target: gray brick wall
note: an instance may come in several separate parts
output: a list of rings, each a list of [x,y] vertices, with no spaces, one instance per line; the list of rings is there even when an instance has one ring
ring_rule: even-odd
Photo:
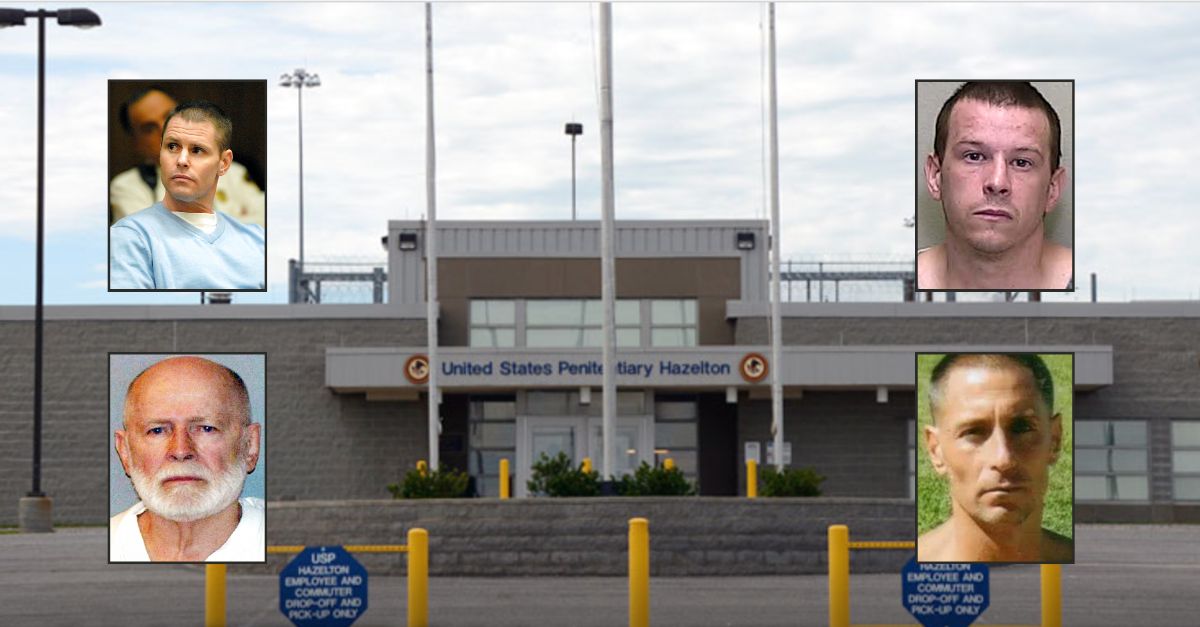
[[[844,392],[806,391],[801,399],[784,399],[784,439],[792,445],[792,467],[811,467],[826,478],[822,486],[822,495],[907,498],[908,493],[907,477],[908,459],[907,421],[915,417],[915,400],[911,392],[891,392],[888,403],[877,404],[874,389]],[[771,404],[769,399],[755,400],[742,399],[739,404],[739,458],[743,457],[745,441],[760,441],[763,466],[766,460],[765,443],[771,440]],[[739,494],[745,494],[745,466],[743,458],[739,466]]]
[[[352,544],[404,544],[409,528],[427,528],[430,539],[430,572],[431,576],[536,575],[621,575],[627,573],[628,519],[637,516],[649,519],[652,576],[814,574],[827,572],[827,527],[831,524],[849,524],[853,540],[906,540],[915,537],[913,502],[899,499],[736,499],[716,497],[632,498],[498,499],[273,503],[268,508],[268,542],[275,545]],[[909,557],[910,551],[852,551],[852,572],[896,572]],[[406,562],[402,556],[361,554],[356,557],[374,574],[403,575]],[[277,572],[292,556],[269,556],[267,566],[235,566],[248,572]]]
[[[411,346],[425,343],[423,319],[401,319],[322,306],[337,317],[299,318],[294,308],[233,318],[240,309],[183,308],[178,316],[167,308],[112,308],[124,312],[107,319],[107,310],[89,312],[90,320],[68,320],[56,312],[46,324],[43,462],[43,490],[55,499],[55,521],[62,523],[102,523],[107,517],[106,467],[111,440],[107,428],[107,352],[186,352],[259,351],[268,353],[268,494],[272,500],[387,498],[386,486],[426,452],[424,403],[368,402],[361,395],[334,395],[324,387],[324,348],[330,346]],[[1200,317],[1007,317],[786,317],[783,337],[789,345],[872,344],[1096,344],[1113,346],[1114,384],[1076,394],[1076,419],[1150,419],[1152,488],[1155,498],[1170,498],[1169,419],[1200,418]],[[802,399],[788,401],[785,429],[798,465],[812,465],[827,476],[826,495],[905,496],[905,419],[913,414],[911,393],[892,390],[888,404],[877,404],[871,391],[831,392],[806,391]],[[16,524],[18,499],[30,489],[33,323],[0,310],[0,524]],[[745,440],[769,440],[769,402],[744,399],[739,404],[738,456]],[[739,319],[736,338],[739,344],[765,344],[767,337],[764,317]],[[1180,505],[1169,511],[1158,505],[1142,506],[1143,519],[1167,520],[1184,515],[1194,519],[1196,509]],[[739,470],[739,491],[745,484]]]
[[[42,489],[53,498],[56,524],[103,523],[107,518],[107,466],[111,436],[107,427],[107,353],[112,352],[267,352],[267,436],[268,440],[267,493],[273,499],[342,498],[387,498],[386,483],[396,480],[426,445],[426,417],[419,403],[368,402],[360,395],[337,396],[324,387],[324,350],[326,346],[422,345],[425,341],[424,320],[370,319],[258,319],[98,320],[51,320],[46,322],[43,411],[44,419]],[[17,502],[31,487],[33,323],[5,320],[0,325],[0,471],[0,525],[17,523]]]

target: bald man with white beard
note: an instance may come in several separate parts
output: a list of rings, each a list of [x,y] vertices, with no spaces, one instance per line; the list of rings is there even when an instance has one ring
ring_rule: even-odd
[[[260,562],[265,560],[265,525],[263,500],[255,498],[239,498],[247,475],[256,469],[262,426],[251,421],[249,397],[241,377],[228,368],[202,357],[171,357],[148,368],[134,379],[126,396],[123,429],[114,432],[116,452],[142,501],[110,519],[110,562],[166,561],[171,562]]]

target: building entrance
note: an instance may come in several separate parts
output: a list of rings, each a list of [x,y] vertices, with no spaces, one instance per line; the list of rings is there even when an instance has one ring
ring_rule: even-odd
[[[531,467],[542,454],[552,458],[562,452],[570,458],[573,465],[578,466],[584,457],[590,458],[594,470],[603,473],[603,433],[602,418],[598,416],[520,416],[517,420],[516,496],[528,496],[526,485],[532,474]],[[616,435],[617,459],[614,471],[617,475],[632,474],[641,462],[653,463],[653,416],[620,416],[617,421]]]

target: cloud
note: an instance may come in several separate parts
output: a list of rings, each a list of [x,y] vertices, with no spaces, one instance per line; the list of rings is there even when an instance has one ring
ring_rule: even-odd
[[[1200,75],[1200,8],[1193,5],[1044,5],[1035,17],[1021,4],[777,4],[780,187],[784,258],[907,258],[913,235],[901,222],[912,213],[913,81],[917,78],[1016,77],[1076,79],[1076,281],[1098,272],[1103,297],[1176,298],[1196,294],[1198,220],[1189,147],[1200,144],[1200,112],[1192,86]],[[418,3],[102,4],[103,28],[88,30],[48,28],[46,213],[56,262],[64,267],[104,267],[108,78],[268,79],[269,276],[274,300],[286,293],[287,261],[298,253],[297,93],[276,86],[277,76],[301,66],[321,74],[323,86],[304,92],[304,186],[306,257],[311,260],[376,255],[388,219],[418,218],[426,212],[424,7]],[[570,143],[562,124],[579,120],[586,128],[576,145],[579,215],[594,220],[600,205],[600,138],[594,4],[449,3],[434,5],[438,214],[445,219],[562,219],[570,214]],[[765,216],[762,5],[742,3],[631,3],[614,5],[614,139],[617,216],[634,219],[759,218]],[[24,249],[34,237],[36,150],[35,28],[0,30],[0,247]],[[57,298],[87,302],[122,302],[123,295],[94,292],[91,278],[66,282]],[[24,292],[12,292],[4,302],[29,302]]]

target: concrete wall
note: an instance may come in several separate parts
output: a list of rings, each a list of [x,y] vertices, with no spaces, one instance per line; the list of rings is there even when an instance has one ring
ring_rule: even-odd
[[[267,494],[271,500],[326,498],[336,494],[350,498],[380,498],[388,496],[385,485],[400,478],[411,460],[423,456],[426,446],[426,419],[421,405],[412,403],[368,402],[360,395],[336,396],[324,387],[325,351],[326,346],[379,346],[399,343],[411,345],[425,343],[424,321],[379,318],[341,319],[236,318],[237,307],[220,319],[186,317],[190,307],[183,307],[178,318],[86,320],[50,319],[45,324],[42,490],[53,498],[55,523],[101,523],[107,520],[107,475],[112,434],[108,430],[108,352],[267,352],[267,422],[270,459],[266,460]],[[34,323],[9,316],[0,321],[0,439],[0,526],[17,524],[17,501],[31,488]]]
[[[426,424],[423,402],[369,401],[357,394],[335,395],[324,387],[325,347],[422,346],[425,326],[418,306],[291,306],[53,307],[47,309],[44,397],[43,490],[54,498],[57,523],[101,523],[106,519],[107,467],[111,436],[107,428],[107,352],[268,352],[268,428],[267,493],[271,500],[387,497],[386,486],[426,453]],[[1075,419],[1146,419],[1150,426],[1152,504],[1081,506],[1078,521],[1102,520],[1110,510],[1117,519],[1161,522],[1196,519],[1200,507],[1160,503],[1171,498],[1170,419],[1200,419],[1200,308],[1137,305],[1061,306],[1011,303],[1003,307],[927,304],[788,307],[783,339],[790,345],[858,345],[903,344],[1112,345],[1114,383],[1096,390],[1076,392]],[[888,404],[876,404],[872,390],[805,391],[804,398],[789,400],[786,432],[797,460],[827,475],[826,495],[904,497],[905,420],[913,414],[911,392],[891,390]],[[31,307],[0,309],[0,524],[16,524],[18,499],[31,488],[31,444],[33,324]],[[769,402],[743,397],[738,406],[737,463],[745,440],[769,440]],[[761,313],[737,322],[737,343],[761,345],[768,341]]]
[[[793,466],[810,467],[827,478],[821,487],[823,496],[850,496],[908,498],[908,420],[915,419],[915,400],[912,392],[892,392],[886,405],[877,403],[874,389],[834,392],[806,391],[801,399],[784,399],[784,440],[791,443]],[[766,443],[771,441],[771,404],[769,399],[751,400],[743,398],[739,404],[739,460],[743,455],[745,441],[760,442],[761,458],[760,468],[766,465]],[[745,467],[743,462],[739,467],[739,494],[745,494]]]
[[[622,575],[627,573],[628,519],[638,516],[649,519],[651,576],[820,574],[827,572],[827,526],[848,523],[854,540],[904,540],[915,538],[914,502],[898,499],[840,499],[836,498],[732,499],[715,497],[625,498],[496,499],[271,503],[268,509],[268,543],[278,545],[305,544],[404,544],[408,528],[427,528],[430,538],[430,572],[431,576],[538,575]],[[852,572],[895,572],[912,555],[910,551],[852,551]],[[402,555],[356,555],[372,574],[400,575],[406,566]],[[278,572],[291,556],[269,556],[267,566],[235,567],[256,572]]]

